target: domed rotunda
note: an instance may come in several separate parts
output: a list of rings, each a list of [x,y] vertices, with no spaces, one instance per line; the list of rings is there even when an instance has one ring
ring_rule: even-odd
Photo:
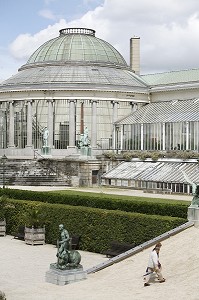
[[[137,104],[148,103],[148,90],[147,85],[128,65],[120,53],[109,43],[96,37],[94,30],[83,28],[68,28],[60,30],[60,35],[44,43],[31,55],[26,64],[19,69],[18,73],[0,84],[0,129],[0,152],[6,151],[7,155],[21,155],[28,156],[32,154],[35,149],[42,154],[42,147],[47,147],[50,154],[55,157],[64,157],[76,152],[80,146],[90,146],[93,155],[105,150],[114,149],[117,144],[117,132],[113,128],[113,123],[132,112]],[[48,134],[44,141],[45,130]]]

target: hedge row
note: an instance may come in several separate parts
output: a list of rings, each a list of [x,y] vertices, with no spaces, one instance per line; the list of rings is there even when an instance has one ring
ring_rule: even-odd
[[[38,208],[43,215],[46,226],[46,242],[55,244],[58,236],[58,224],[63,223],[70,234],[81,235],[80,249],[86,251],[101,253],[109,247],[110,241],[115,240],[122,242],[138,245],[174,228],[186,222],[186,220],[182,218],[149,215],[145,215],[138,213],[125,212],[93,208],[78,207],[60,204],[51,204],[31,201],[7,199],[8,203],[6,208],[7,234],[13,234],[17,231],[18,225],[25,225],[27,213],[34,208]]]
[[[54,192],[39,192],[22,190],[10,189],[0,189],[0,196],[5,194],[11,198],[43,202],[71,205],[74,206],[80,206],[98,208],[110,210],[119,210],[129,212],[136,212],[144,214],[152,215],[158,215],[176,217],[183,218],[187,218],[187,212],[188,206],[187,202],[173,201],[164,200],[160,199],[161,200],[154,199],[150,201],[146,201],[146,198],[131,197],[127,200],[122,196],[109,195],[101,194],[95,194],[79,192],[74,192],[68,191],[64,193]]]

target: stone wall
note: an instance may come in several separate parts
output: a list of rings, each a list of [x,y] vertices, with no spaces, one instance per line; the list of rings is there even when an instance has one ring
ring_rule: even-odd
[[[15,159],[8,159],[4,166],[0,163],[0,173],[2,174],[0,177],[0,185],[19,185],[25,186],[26,185],[34,186],[41,185],[46,185],[50,186],[54,185],[61,186],[91,186],[94,184],[98,184],[100,180],[101,168],[101,161],[94,159],[86,159],[84,160],[76,158],[74,159],[49,159]]]

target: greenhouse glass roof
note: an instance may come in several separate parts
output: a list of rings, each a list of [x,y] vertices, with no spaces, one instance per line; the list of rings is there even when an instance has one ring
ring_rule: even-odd
[[[187,70],[171,71],[169,72],[159,73],[143,75],[141,76],[144,81],[151,86],[165,85],[172,84],[187,83],[194,82],[198,82],[199,78],[199,69],[189,69]]]
[[[25,65],[22,66],[17,74],[4,81],[0,85],[1,91],[19,90],[28,89],[62,89],[66,90],[73,89],[91,89],[130,92],[148,93],[148,87],[143,79],[132,71],[120,53],[111,45],[105,41],[95,37],[95,31],[91,29],[81,28],[69,28],[60,30],[60,36],[46,42],[33,53]]]
[[[130,115],[124,118],[117,122],[118,125],[121,124],[149,123],[176,122],[199,121],[199,99],[193,99],[189,100],[176,100],[161,102],[151,103],[144,106]]]
[[[60,30],[60,36],[48,41],[41,46],[32,54],[27,63],[27,64],[50,62],[90,62],[106,63],[120,66],[124,67],[128,67],[127,63],[119,52],[111,45],[105,41],[95,37],[95,31],[90,29],[80,28],[68,28]]]
[[[199,166],[197,162],[176,162],[156,161],[158,162],[146,161],[133,161],[129,162],[123,162],[102,176],[103,179],[113,179],[132,180],[136,180],[156,182],[166,182],[181,183],[185,183],[186,181],[182,172],[183,171],[185,172],[192,182],[199,183],[199,177],[198,179],[199,170]]]
[[[138,89],[141,91],[146,92],[147,88],[140,78],[132,72],[118,68],[101,67],[86,66],[78,66],[70,65],[66,66],[60,65],[62,66],[54,66],[29,68],[22,70],[7,80],[6,80],[0,85],[2,90],[15,88],[16,89],[22,89],[23,87],[36,88],[40,88],[46,86],[46,88],[53,86],[55,88],[63,88],[65,89],[70,87],[93,88],[99,89],[104,88],[111,88],[115,90],[132,91]]]

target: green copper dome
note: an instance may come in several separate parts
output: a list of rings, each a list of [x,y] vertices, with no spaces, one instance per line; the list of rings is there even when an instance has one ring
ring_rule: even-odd
[[[9,90],[19,90],[23,89],[30,90],[39,89],[52,90],[86,90],[121,91],[129,92],[137,90],[141,92],[146,92],[147,84],[131,70],[120,53],[111,45],[105,41],[95,37],[95,31],[90,29],[80,28],[70,28],[60,30],[60,36],[48,41],[36,50],[29,59],[27,63],[19,68],[18,73],[7,80],[0,84],[0,89]]]
[[[91,29],[81,28],[69,28],[60,30],[60,36],[48,41],[38,48],[31,56],[25,66],[27,67],[29,64],[54,63],[62,64],[78,62],[79,63],[96,63],[104,65],[112,65],[119,66],[123,68],[128,67],[126,62],[120,53],[111,45],[107,42],[101,39],[95,37],[95,31]]]

